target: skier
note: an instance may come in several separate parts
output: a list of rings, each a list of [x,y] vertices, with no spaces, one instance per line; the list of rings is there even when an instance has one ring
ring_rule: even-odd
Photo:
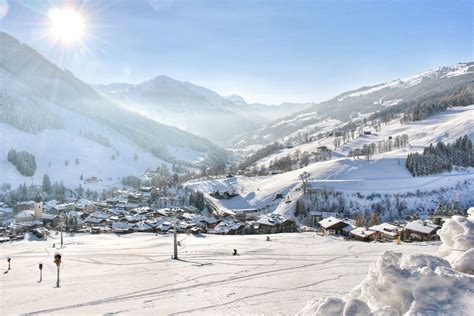
[[[11,268],[10,266],[11,258],[10,257],[7,258],[8,266],[8,270],[7,270],[8,272]]]
[[[233,249],[233,255],[236,256],[238,255],[237,250],[238,249]]]
[[[266,241],[270,241],[271,240],[269,236],[267,236],[266,239]]]

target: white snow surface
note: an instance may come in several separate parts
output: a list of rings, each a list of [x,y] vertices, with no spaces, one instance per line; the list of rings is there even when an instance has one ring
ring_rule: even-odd
[[[53,243],[59,244],[59,236],[53,233],[48,241],[21,241],[0,244],[0,268],[6,271],[6,257],[12,257],[12,268],[7,274],[0,274],[0,310],[3,315],[25,314],[82,315],[101,315],[105,314],[144,315],[188,314],[209,315],[223,314],[246,315],[278,314],[289,315],[297,313],[308,300],[325,296],[343,297],[366,276],[370,264],[386,250],[396,250],[405,254],[435,254],[438,244],[417,243],[397,245],[393,243],[366,243],[354,241],[346,241],[332,237],[323,237],[310,233],[276,234],[271,236],[271,241],[267,241],[264,235],[221,236],[215,235],[194,236],[178,235],[180,261],[171,260],[173,236],[157,236],[153,234],[139,233],[118,236],[110,234],[65,236],[65,246],[62,250],[61,279],[61,288],[55,288],[56,268],[53,262],[53,256],[58,249],[52,248]],[[44,265],[42,282],[38,283],[40,262]],[[239,256],[232,256],[232,248],[238,249]],[[355,302],[349,308],[359,308]]]
[[[442,243],[438,252],[439,256],[420,254],[407,255],[392,251],[388,251],[378,258],[375,264],[370,267],[368,275],[345,299],[335,298],[318,298],[311,301],[301,310],[300,315],[443,315],[471,315],[474,308],[474,303],[472,299],[474,292],[474,209],[471,209],[469,217],[455,216],[451,219],[446,221],[439,233]]]
[[[470,208],[468,212],[469,216],[467,218],[462,216],[454,216],[443,224],[442,228],[437,232],[443,243],[440,247],[438,254],[450,262],[454,269],[473,275],[474,273],[474,208]]]

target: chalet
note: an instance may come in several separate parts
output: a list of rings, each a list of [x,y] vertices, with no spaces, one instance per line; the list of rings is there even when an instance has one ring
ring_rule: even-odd
[[[144,196],[140,193],[128,193],[127,196],[127,202],[130,204],[137,204],[141,202],[143,197]]]
[[[25,210],[30,210],[34,209],[34,206],[35,202],[33,201],[25,201],[23,202],[18,202],[15,206],[15,211],[18,212]]]
[[[320,226],[323,233],[327,235],[332,235],[337,234],[335,235],[341,234],[343,228],[350,224],[345,222],[341,219],[336,218],[331,216],[322,220],[318,223]]]
[[[260,213],[261,212],[257,209],[253,209],[249,208],[251,209],[234,209],[231,211],[235,212],[235,217],[239,220],[241,221],[254,220],[257,218]]]
[[[394,225],[387,223],[382,223],[382,224],[371,226],[369,229],[375,232],[375,240],[393,240],[397,238],[399,231],[398,227]]]
[[[324,219],[330,217],[335,217],[337,216],[337,212],[333,212],[317,211],[310,211],[309,214],[311,218],[311,222],[313,226],[317,226],[318,222],[319,222]]]
[[[404,228],[403,233],[403,237],[405,238],[407,237],[419,241],[429,241],[439,239],[439,237],[436,233],[441,227],[430,222],[421,220],[416,220],[408,223]]]
[[[211,192],[209,195],[214,198],[221,199],[230,199],[239,195],[233,190],[231,191],[225,191],[221,193],[222,192],[217,191]]]
[[[295,221],[292,220],[280,215],[270,214],[260,216],[256,222],[258,225],[258,230],[262,233],[268,234],[271,233],[294,232],[296,230],[296,226]]]
[[[122,234],[129,233],[133,232],[133,225],[127,223],[117,222],[113,222],[110,227],[113,232],[117,234]]]
[[[221,221],[213,217],[203,217],[198,221],[208,228],[215,228],[220,222]]]
[[[46,213],[43,213],[42,222],[43,220],[43,225],[51,227],[56,227],[59,225],[60,221],[60,216],[58,215]]]
[[[343,228],[342,227],[341,234],[342,235],[348,237],[349,237],[350,232],[356,228],[356,227],[351,224],[347,223],[349,224]]]
[[[245,226],[244,224],[240,222],[229,218],[228,220],[222,221],[213,228],[208,230],[210,233],[221,234],[225,234],[229,235],[240,234],[242,233]]]
[[[106,223],[107,222],[107,218],[108,218],[112,215],[103,212],[101,211],[96,211],[88,216],[84,221],[86,224],[93,225],[102,225]]]
[[[87,177],[85,180],[85,182],[90,183],[96,183],[98,182],[98,178],[94,176],[90,176],[92,177]]]
[[[22,223],[29,222],[34,220],[34,211],[29,209],[25,210],[22,210],[19,212],[14,216],[16,224],[17,223]]]
[[[357,227],[349,232],[349,237],[357,240],[364,241],[369,241],[374,240],[376,232],[368,229],[365,227]]]

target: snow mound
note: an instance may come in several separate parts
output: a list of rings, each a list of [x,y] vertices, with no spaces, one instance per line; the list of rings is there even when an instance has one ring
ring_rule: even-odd
[[[438,256],[420,254],[412,255],[404,255],[390,251],[385,252],[370,268],[367,277],[345,299],[335,298],[325,298],[309,302],[298,315],[408,315],[470,315],[474,308],[474,303],[472,299],[474,292],[474,208],[468,211],[469,217],[454,216],[444,224],[439,234],[443,243],[438,251]]]
[[[470,274],[474,274],[474,208],[470,208],[468,211],[468,217],[458,216],[454,216],[443,224],[442,228],[437,232],[440,237],[442,244],[438,251],[438,255],[449,261],[454,269],[458,271]]]

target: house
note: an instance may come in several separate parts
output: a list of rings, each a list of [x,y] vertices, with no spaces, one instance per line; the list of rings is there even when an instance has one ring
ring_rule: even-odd
[[[440,238],[436,233],[441,227],[430,222],[422,220],[416,220],[406,224],[403,231],[403,238],[410,238],[414,240],[421,241],[425,241],[436,240]]]
[[[258,216],[260,213],[261,212],[257,209],[234,209],[231,211],[235,212],[235,217],[239,220],[244,221],[251,220],[255,220]]]
[[[51,227],[56,227],[59,225],[60,221],[60,216],[58,215],[46,213],[43,213],[42,220],[43,221],[43,225]]]
[[[369,229],[376,232],[375,236],[375,240],[393,240],[397,238],[399,232],[399,228],[397,226],[387,223],[380,223],[382,224],[371,226]]]
[[[371,230],[367,229],[367,227],[357,227],[349,232],[349,237],[357,240],[364,241],[369,241],[374,240],[376,232]]]
[[[350,224],[345,222],[341,219],[336,218],[331,216],[322,220],[318,223],[320,226],[322,231],[325,235],[329,235],[330,234],[332,235],[337,234],[335,235],[341,234],[343,228]]]
[[[113,232],[117,234],[124,234],[133,232],[133,225],[132,225],[128,223],[116,222],[112,222],[111,226],[110,227]]]
[[[88,177],[84,180],[88,183],[96,183],[98,182],[98,178],[94,176],[90,176],[92,177]]]
[[[22,210],[19,212],[14,216],[16,224],[17,223],[21,223],[30,222],[34,220],[34,211],[29,209],[25,210]]]
[[[244,224],[234,219],[234,221],[230,217],[228,220],[222,221],[213,228],[208,230],[209,233],[222,234],[234,235],[235,234],[240,234],[242,233],[245,226]]]
[[[22,202],[18,202],[15,206],[15,211],[18,212],[25,210],[30,210],[34,209],[34,206],[35,202],[33,201],[24,201]]]
[[[318,222],[319,222],[324,219],[330,217],[335,217],[337,216],[337,212],[333,212],[317,211],[310,211],[309,216],[310,214],[311,220],[311,222],[313,226],[317,226]]]
[[[351,224],[347,223],[349,224],[343,228],[342,227],[341,235],[348,237],[349,237],[349,235],[350,231],[351,231],[356,228],[356,227]]]
[[[296,229],[296,223],[292,220],[281,215],[270,214],[260,216],[256,222],[258,226],[258,230],[262,233],[268,234],[271,233],[294,232]]]

